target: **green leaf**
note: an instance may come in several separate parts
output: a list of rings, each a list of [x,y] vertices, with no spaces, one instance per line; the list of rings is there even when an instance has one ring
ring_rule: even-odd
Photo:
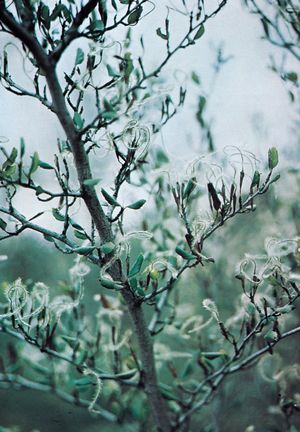
[[[116,0],[111,0],[112,5],[115,10],[117,11],[118,10],[116,2]]]
[[[106,111],[102,113],[102,117],[103,119],[108,121],[114,119],[116,117],[117,113],[114,111]]]
[[[0,228],[3,230],[5,230],[7,226],[7,224],[1,217],[0,220]]]
[[[280,179],[280,174],[277,174],[275,177],[270,180],[269,184],[270,186],[273,182],[274,183]]]
[[[134,69],[133,62],[131,58],[131,54],[130,53],[126,53],[124,57],[125,64],[124,73],[125,78],[129,78]]]
[[[13,148],[11,153],[10,156],[8,156],[6,160],[3,164],[2,166],[2,170],[7,170],[14,162],[17,156],[17,150],[14,148]]]
[[[101,180],[102,179],[98,178],[96,179],[88,179],[83,182],[84,185],[89,187],[93,187],[97,185]]]
[[[90,386],[91,385],[91,381],[90,378],[86,377],[82,377],[82,378],[77,379],[73,381],[73,384],[78,387],[86,386]]]
[[[95,246],[91,246],[87,247],[80,247],[73,249],[73,251],[79,254],[86,255],[87,255],[93,252],[95,248]]]
[[[142,254],[140,254],[133,265],[129,272],[128,277],[130,278],[135,276],[140,272],[142,265],[144,261],[144,258]]]
[[[114,111],[114,108],[110,101],[104,97],[103,100],[104,109],[107,111]]]
[[[84,121],[81,116],[80,113],[76,112],[74,114],[73,121],[77,129],[81,129],[84,125]]]
[[[78,341],[77,337],[74,337],[66,335],[62,335],[60,336],[71,348],[75,348],[78,342]]]
[[[53,243],[54,241],[54,239],[50,236],[46,234],[43,234],[43,236],[45,240]]]
[[[111,205],[116,206],[120,206],[120,204],[116,201],[114,197],[113,197],[105,191],[106,190],[102,188],[101,191],[103,196],[107,202]]]
[[[269,37],[269,29],[268,22],[265,18],[261,18],[261,22],[263,26],[264,31],[266,36]]]
[[[39,156],[37,152],[34,152],[33,156],[32,157],[31,168],[30,166],[29,172],[29,176],[31,175],[38,169],[39,165]]]
[[[104,24],[105,27],[107,23],[107,9],[106,0],[98,0],[98,7],[99,13]]]
[[[298,80],[298,76],[296,72],[289,72],[285,74],[285,78],[292,82],[296,84]]]
[[[158,168],[165,163],[168,163],[169,161],[169,159],[167,155],[162,149],[158,149],[156,153],[157,165]]]
[[[115,244],[112,242],[108,242],[103,244],[100,246],[101,253],[102,252],[105,254],[110,254],[115,248]]]
[[[194,70],[191,75],[191,77],[194,83],[198,85],[200,85],[201,82],[198,74],[197,74]]]
[[[92,21],[89,27],[90,31],[93,32],[98,32],[98,33],[103,31],[105,27],[103,21],[99,20],[95,20],[93,21]]]
[[[205,32],[205,29],[203,25],[201,25],[197,31],[194,37],[194,40],[197,40],[201,38]]]
[[[111,77],[116,78],[114,77],[119,77],[120,75],[111,65],[107,64],[106,67],[107,67],[108,75]]]
[[[16,167],[17,169],[16,165],[11,165],[7,166],[4,172],[4,176],[7,177],[11,177],[16,171]]]
[[[37,186],[35,190],[36,196],[38,196],[45,192],[45,191],[41,186]]]
[[[161,274],[157,269],[153,268],[149,273],[150,278],[155,281],[157,281],[161,278]]]
[[[50,11],[48,6],[43,4],[42,5],[40,15],[41,20],[43,21],[45,26],[48,31],[50,27]]]
[[[175,401],[179,399],[175,396],[173,389],[172,388],[172,387],[162,383],[159,384],[161,392],[165,399],[172,401],[175,400]]]
[[[146,202],[146,200],[144,199],[140,199],[142,200],[139,200],[128,206],[126,207],[128,208],[136,210],[140,209]]]
[[[85,363],[86,357],[87,359],[89,352],[88,354],[88,350],[84,349],[83,350],[82,349],[76,359],[76,363],[79,365],[81,365],[84,361]]]
[[[39,161],[39,167],[42,167],[40,168],[50,170],[55,168],[51,165],[47,163],[40,160]]]
[[[76,230],[74,230],[74,233],[75,237],[80,238],[78,239],[84,240],[88,239],[88,237],[84,232]]]
[[[212,360],[221,357],[227,356],[227,355],[224,351],[221,351],[217,352],[202,352],[199,354],[207,359]]]
[[[136,291],[138,288],[138,282],[136,278],[135,277],[131,277],[129,280],[130,288],[131,286],[132,291],[136,292]]]
[[[20,158],[22,159],[25,153],[25,141],[23,137],[21,137],[20,140]]]
[[[63,7],[64,5],[60,3],[58,3],[55,7],[53,11],[50,16],[50,20],[53,21],[55,21],[60,15],[61,17],[61,12],[63,11]]]
[[[135,292],[141,297],[144,297],[145,296],[145,292],[142,288],[138,286]]]
[[[175,250],[176,253],[184,259],[189,260],[196,259],[196,257],[190,253],[181,248],[182,247],[177,246]]]
[[[55,219],[59,221],[65,221],[65,217],[57,210],[59,209],[53,208],[52,209],[52,213]]]
[[[123,288],[123,285],[121,283],[113,281],[113,280],[106,278],[101,278],[99,279],[102,286],[108,289],[112,289],[119,290]]]
[[[281,307],[276,308],[276,312],[281,312],[279,313],[284,314],[289,313],[295,309],[295,305],[291,304],[287,304]]]
[[[199,117],[201,117],[205,108],[206,104],[206,98],[203,96],[199,96],[198,105],[197,117],[199,121]]]
[[[14,164],[12,163],[16,162],[15,161],[17,157],[18,153],[17,149],[14,146],[13,148],[10,155],[6,161],[3,165],[3,169],[4,169],[9,166]]]
[[[158,36],[165,40],[168,40],[168,36],[166,34],[162,33],[161,29],[159,28],[157,28],[156,33]]]
[[[257,187],[257,188],[259,187],[260,179],[260,173],[256,170],[254,173],[252,180],[251,187],[252,188]]]
[[[120,379],[129,379],[134,377],[137,372],[137,369],[130,369],[132,370],[128,370],[128,371],[117,374],[114,376]]]
[[[272,170],[278,165],[278,152],[276,148],[274,147],[273,147],[269,149],[268,154],[268,161],[269,169]]]
[[[69,221],[73,228],[78,229],[76,230],[84,231],[84,228],[80,225],[74,221],[72,220],[74,219],[69,218]]]
[[[137,6],[135,10],[129,14],[127,21],[129,25],[133,25],[137,23],[139,20],[143,11],[143,9],[141,5]]]
[[[75,63],[75,65],[77,65],[81,64],[84,60],[84,53],[82,49],[81,48],[77,48]]]
[[[184,199],[188,199],[191,194],[195,188],[196,186],[196,177],[192,177],[188,182],[186,186],[185,187],[184,191],[183,196]]]
[[[257,310],[255,306],[252,302],[249,302],[247,305],[246,310],[249,315],[253,315],[255,314]]]
[[[275,331],[271,330],[270,330],[264,335],[264,339],[268,342],[273,342],[278,340],[278,335]]]

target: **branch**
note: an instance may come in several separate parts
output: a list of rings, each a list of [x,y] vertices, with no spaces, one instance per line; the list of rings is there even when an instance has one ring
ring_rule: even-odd
[[[7,73],[6,75],[0,72],[0,79],[4,80],[6,84],[6,85],[3,83],[4,88],[12,93],[17,95],[20,96],[27,96],[32,97],[38,100],[51,111],[53,111],[53,108],[51,103],[44,97],[37,93],[34,93],[27,90],[12,80],[10,76]]]
[[[48,393],[53,393],[61,399],[71,404],[83,407],[90,407],[90,401],[81,399],[76,395],[72,395],[68,393],[61,390],[57,389],[53,386],[42,383],[35,382],[19,375],[11,374],[0,373],[0,383],[6,383],[10,385],[8,386],[18,390],[26,389],[40,391]],[[108,421],[113,422],[117,422],[117,416],[109,411],[103,408],[98,405],[95,405],[93,413],[100,417],[101,417]]]
[[[52,52],[50,58],[56,63],[57,63],[65,50],[71,42],[77,38],[80,34],[78,30],[80,26],[96,6],[99,0],[89,0],[82,8],[78,13],[75,18],[71,26],[68,30],[65,36],[62,40]]]
[[[194,40],[190,37],[192,33],[196,31],[210,19],[217,15],[227,3],[228,0],[222,0],[218,7],[210,14],[204,16],[203,20],[196,25],[191,27],[185,35],[172,51],[168,51],[166,56],[160,64],[160,65],[153,69],[151,73],[145,74],[143,70],[141,79],[134,85],[130,88],[128,90],[124,96],[125,99],[132,93],[142,88],[143,83],[153,77],[158,77],[159,74],[173,56],[181,49],[186,48],[191,45],[195,44]],[[97,122],[101,119],[102,113],[96,115],[94,119],[86,126],[80,131],[82,135],[86,133],[89,129],[94,127]],[[117,119],[113,119],[108,123],[110,124],[114,123]]]
[[[84,145],[68,111],[62,89],[59,83],[53,62],[47,57],[38,42],[29,34],[14,19],[12,15],[4,11],[4,1],[0,0],[1,11],[0,18],[15,35],[30,49],[38,64],[42,67],[50,92],[55,113],[63,128],[69,141],[73,154],[82,196],[102,241],[107,242],[114,240],[110,224],[101,206],[94,187],[85,186],[85,181],[91,179],[92,175],[88,157]],[[141,305],[137,305],[133,294],[129,291],[123,290],[122,294],[127,305],[130,314],[137,338],[143,367],[145,391],[151,405],[156,423],[162,432],[170,432],[170,426],[166,408],[158,387],[152,341],[148,332],[143,312]],[[117,260],[111,269],[111,276],[117,280],[122,280],[122,272],[118,261]]]
[[[98,368],[89,366],[85,363],[77,363],[73,358],[59,352],[50,348],[41,346],[37,340],[31,337],[25,333],[23,334],[10,328],[5,320],[0,320],[0,332],[7,334],[25,343],[28,343],[32,346],[36,348],[43,353],[45,353],[52,357],[70,364],[74,366],[78,370],[83,369],[88,369],[95,373],[100,380],[112,380],[121,382],[129,386],[136,387],[138,386],[138,382],[132,380],[126,379],[126,375],[122,374],[113,374],[106,372],[104,372]]]
[[[14,17],[7,9],[5,5],[5,0],[0,0],[0,21],[10,30],[13,35],[23,42],[26,47],[31,51],[38,63],[41,69],[44,71],[49,67],[49,62],[47,57],[45,53],[41,47],[38,41],[33,34],[26,29],[22,24],[17,22]]]
[[[34,231],[50,237],[58,241],[63,243],[74,250],[80,246],[70,240],[65,236],[57,233],[57,232],[47,229],[39,225],[33,223],[29,221],[20,213],[14,208],[8,209],[4,207],[0,206],[0,212],[8,215],[13,217],[20,222],[21,222],[22,226],[17,232],[18,234],[26,229],[30,229]],[[99,264],[99,258],[90,254],[87,258],[90,261],[95,264]],[[17,234],[14,233],[8,233],[8,238]]]
[[[257,359],[265,353],[270,351],[270,346],[271,348],[274,346],[283,339],[298,333],[300,332],[300,326],[286,332],[281,335],[280,339],[271,343],[267,346],[252,354],[245,358],[242,362],[237,365],[234,366],[227,371],[227,375],[243,369],[247,366],[247,367],[257,360]]]
[[[270,351],[270,348],[272,348],[276,345],[282,340],[295,334],[300,333],[300,326],[282,334],[280,338],[276,341],[271,342],[265,347],[256,352],[249,356],[245,359],[239,364],[230,368],[228,365],[224,365],[224,366],[214,373],[207,377],[203,383],[201,383],[201,389],[208,382],[212,382],[212,385],[200,401],[199,401],[191,408],[184,414],[179,418],[178,424],[182,424],[196,411],[202,408],[208,401],[211,396],[216,390],[219,387],[225,376],[236,372],[244,369],[250,365],[264,354]]]

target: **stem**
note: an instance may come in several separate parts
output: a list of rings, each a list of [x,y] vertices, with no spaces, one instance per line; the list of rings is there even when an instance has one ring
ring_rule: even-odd
[[[167,414],[167,408],[159,390],[154,358],[153,345],[147,326],[141,304],[134,303],[128,298],[132,295],[128,292],[124,291],[123,296],[127,304],[132,321],[134,326],[139,348],[140,355],[143,367],[144,388],[152,409],[154,419],[159,428],[158,430],[162,432],[169,432],[171,429],[170,423]]]
[[[18,39],[22,41],[34,56],[39,66],[43,69],[51,96],[53,109],[59,121],[65,132],[73,153],[77,174],[81,189],[81,195],[85,203],[98,232],[102,242],[114,241],[111,225],[106,216],[100,203],[94,188],[85,185],[85,180],[91,179],[92,175],[88,156],[83,143],[71,117],[66,105],[65,98],[56,73],[56,62],[47,55],[40,45],[36,38],[22,27],[22,23],[18,23],[15,19],[13,15],[8,12],[4,6],[4,2],[0,0],[0,19]],[[158,430],[161,432],[169,432],[171,427],[158,386],[153,349],[153,345],[147,327],[141,305],[137,305],[132,294],[124,289],[123,294],[134,328],[141,358],[144,376],[144,382],[145,392],[148,398]],[[112,277],[118,280],[122,280],[122,273],[118,261],[111,267],[111,273]]]
[[[84,201],[95,224],[100,237],[103,242],[108,242],[114,240],[110,224],[103,210],[96,194],[95,189],[84,185],[85,180],[92,178],[88,157],[83,144],[78,134],[75,129],[73,122],[67,110],[64,97],[57,79],[55,71],[46,72],[46,77],[58,119],[63,127],[70,142],[83,197]],[[144,379],[145,391],[152,409],[156,423],[160,431],[165,432],[170,431],[170,426],[163,400],[158,387],[153,349],[153,345],[147,327],[141,305],[137,305],[132,294],[124,289],[122,293],[128,309],[134,328],[137,339],[140,354],[144,373]],[[111,274],[116,280],[122,280],[122,275],[117,261],[112,267]]]

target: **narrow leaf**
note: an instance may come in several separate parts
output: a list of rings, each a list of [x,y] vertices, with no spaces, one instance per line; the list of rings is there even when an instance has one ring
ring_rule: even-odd
[[[43,168],[41,169],[45,169],[50,170],[55,168],[51,165],[43,161],[39,160],[39,167]]]
[[[77,129],[81,129],[83,127],[84,123],[84,121],[81,116],[80,113],[76,112],[74,114],[73,120],[75,125]]]
[[[257,187],[257,188],[259,187],[260,179],[260,173],[256,170],[254,173],[252,180],[251,187],[252,188]]]
[[[196,257],[190,253],[181,248],[182,247],[177,246],[175,250],[176,253],[184,259],[189,260],[196,259]]]
[[[80,48],[78,48],[76,54],[75,65],[78,65],[82,63],[84,59],[84,53],[82,49]]]
[[[105,254],[110,254],[115,248],[115,244],[112,242],[108,242],[103,244],[100,246],[101,253],[102,252]]]
[[[146,202],[146,200],[144,199],[140,199],[142,200],[139,200],[128,206],[126,207],[128,208],[136,210],[141,208]]]
[[[203,35],[205,31],[205,29],[203,25],[201,25],[196,33],[194,37],[194,40],[196,40],[200,39]]]
[[[7,224],[1,217],[0,220],[0,228],[3,230],[5,230],[7,226]]]
[[[52,213],[55,219],[59,221],[64,221],[65,219],[65,217],[57,210],[59,209],[53,208],[52,211]]]
[[[95,248],[95,246],[91,246],[87,247],[80,247],[73,249],[73,251],[79,254],[86,255],[87,255],[93,252]]]
[[[39,165],[39,156],[37,152],[36,151],[32,157],[32,161],[31,166],[29,172],[29,176],[31,175],[38,169]]]
[[[144,258],[142,254],[140,254],[133,265],[128,275],[129,278],[136,276],[140,271],[144,260]]]
[[[43,235],[43,236],[45,240],[50,242],[54,242],[54,239],[50,236],[46,234]]]
[[[192,177],[188,182],[186,186],[185,187],[184,191],[183,196],[184,199],[188,199],[191,194],[195,188],[196,186],[196,177]]]
[[[268,161],[269,169],[272,170],[278,165],[278,152],[276,148],[274,147],[273,147],[269,149],[268,154]]]
[[[84,185],[89,187],[93,187],[97,185],[101,180],[102,179],[98,178],[96,179],[88,179],[83,182]]]
[[[108,289],[112,289],[119,290],[123,288],[123,285],[120,283],[119,283],[107,278],[100,278],[101,285],[104,287]]]
[[[142,6],[137,6],[135,10],[129,14],[128,18],[127,20],[128,24],[133,25],[137,23],[138,23],[139,19],[140,18],[143,11],[143,10]]]
[[[116,201],[114,197],[112,197],[109,193],[105,191],[106,190],[102,188],[101,191],[103,196],[107,202],[111,205],[116,206],[120,206],[120,204]]]
[[[74,230],[74,235],[78,238],[82,240],[84,240],[88,239],[87,235],[83,232],[82,231]]]
[[[20,158],[22,159],[25,153],[25,141],[23,137],[21,137],[20,142]]]

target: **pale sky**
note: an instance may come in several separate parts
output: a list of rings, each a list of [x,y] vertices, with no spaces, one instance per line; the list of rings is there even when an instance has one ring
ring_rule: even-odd
[[[221,41],[224,45],[224,53],[233,57],[223,68],[208,100],[208,117],[214,119],[214,132],[218,149],[232,145],[255,152],[259,158],[266,160],[268,147],[275,146],[281,151],[292,143],[291,128],[294,114],[283,84],[279,77],[267,68],[271,47],[267,42],[261,40],[262,29],[258,19],[242,8],[240,2],[231,0],[221,13],[207,23],[204,36],[198,42],[196,46],[180,52],[167,66],[164,76],[169,76],[172,86],[175,68],[178,76],[185,74],[189,76],[193,69],[199,74],[205,90],[209,91],[212,74],[212,66],[215,56],[212,46],[218,46]],[[56,150],[56,140],[58,135],[62,136],[62,132],[53,115],[32,98],[14,96],[0,87],[0,135],[9,139],[5,147],[19,146],[20,137],[24,136],[29,151],[39,150],[40,158],[52,163],[53,148]],[[199,127],[195,119],[198,97],[201,93],[195,84],[189,83],[189,94],[184,110],[163,129],[162,135],[153,139],[153,145],[161,145],[161,136],[166,150],[175,161],[188,160],[198,154],[207,151],[200,142]],[[157,59],[164,51],[164,41],[157,37],[155,29],[164,22],[164,16],[158,16],[154,14],[146,17],[140,24],[141,31],[145,33],[145,46],[148,66],[157,64]],[[174,17],[172,29],[174,37],[180,34],[182,19],[179,15]],[[67,57],[61,65],[67,64]],[[3,47],[4,38],[0,43]]]

